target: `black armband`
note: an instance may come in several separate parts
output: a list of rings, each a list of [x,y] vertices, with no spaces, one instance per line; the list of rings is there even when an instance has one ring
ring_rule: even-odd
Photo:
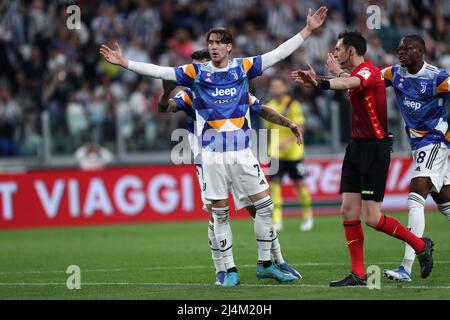
[[[330,81],[328,80],[319,80],[317,86],[317,88],[321,89],[326,90],[330,89]]]

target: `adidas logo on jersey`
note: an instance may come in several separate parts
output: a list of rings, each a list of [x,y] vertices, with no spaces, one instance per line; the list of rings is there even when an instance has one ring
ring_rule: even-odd
[[[403,101],[404,105],[407,107],[414,108],[412,109],[417,110],[421,108],[422,104],[418,102],[413,101],[406,99],[406,96]]]
[[[212,93],[212,96],[216,97],[221,96],[233,96],[237,94],[237,92],[236,88],[234,88],[220,89],[216,88],[216,91]]]
[[[420,172],[421,170],[419,165],[415,170],[415,171]]]

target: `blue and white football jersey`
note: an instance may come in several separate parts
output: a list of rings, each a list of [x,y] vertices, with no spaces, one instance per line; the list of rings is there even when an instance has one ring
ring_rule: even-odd
[[[261,75],[262,69],[261,56],[246,58],[240,58],[229,61],[229,68],[225,71],[217,70],[211,62],[200,64],[190,64],[175,68],[177,84],[192,88],[192,103],[195,109],[196,123],[196,133],[201,139],[201,147],[205,150],[216,152],[235,151],[246,149],[250,146],[251,127],[250,116],[249,80]]]
[[[449,88],[450,84],[449,74],[445,71],[440,69],[425,62],[420,71],[416,74],[410,74],[407,69],[398,64],[382,70],[382,75],[385,80],[385,85],[393,87],[400,110],[404,120],[407,133],[412,150],[418,149],[431,144],[437,144],[443,142],[449,145],[449,141],[445,137],[448,128],[446,106],[446,100],[450,98]]]
[[[198,139],[195,138],[195,126],[196,117],[195,110],[193,106],[193,96],[191,88],[185,88],[180,91],[172,98],[176,104],[176,108],[172,111],[175,112],[184,111],[186,114],[186,128],[189,133],[189,139],[190,145],[194,155],[195,163],[199,164],[201,160],[199,153],[199,144],[197,143]],[[253,95],[249,93],[248,96],[248,102],[251,111],[259,113],[263,105],[258,98]]]

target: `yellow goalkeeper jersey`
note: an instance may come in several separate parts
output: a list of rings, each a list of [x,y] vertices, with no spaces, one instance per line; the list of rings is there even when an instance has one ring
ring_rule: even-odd
[[[274,141],[270,140],[269,151],[269,155],[272,157],[279,158],[280,160],[295,161],[302,159],[304,156],[304,148],[303,144],[297,146],[296,140],[289,128],[265,121],[267,128],[271,130],[274,129],[279,129],[279,144]],[[300,102],[296,100],[292,100],[290,96],[285,95],[279,104],[274,98],[265,105],[272,108],[298,125],[304,125],[304,117],[302,111]],[[289,139],[292,141],[283,150],[279,150],[280,145]]]

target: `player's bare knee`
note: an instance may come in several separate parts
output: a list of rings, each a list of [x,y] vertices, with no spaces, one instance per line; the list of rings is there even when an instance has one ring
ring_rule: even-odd
[[[355,206],[355,205],[350,203],[350,204],[343,203],[340,208],[340,213],[342,217],[348,220],[352,220],[358,218],[360,214],[361,211],[361,207],[359,206]]]
[[[381,213],[373,208],[368,207],[364,207],[366,208],[363,208],[362,212],[364,219],[365,224],[373,228],[375,228],[376,227],[381,216]]]
[[[364,221],[366,225],[372,227],[372,228],[376,228],[378,221],[377,219],[373,218],[373,216],[365,216]]]
[[[223,199],[219,200],[211,200],[212,203],[211,208],[212,210],[213,206],[215,208],[227,207],[229,206],[228,199]]]
[[[421,197],[426,198],[430,191],[433,185],[430,177],[416,177],[411,180],[410,187],[410,193],[415,193],[420,195]]]

